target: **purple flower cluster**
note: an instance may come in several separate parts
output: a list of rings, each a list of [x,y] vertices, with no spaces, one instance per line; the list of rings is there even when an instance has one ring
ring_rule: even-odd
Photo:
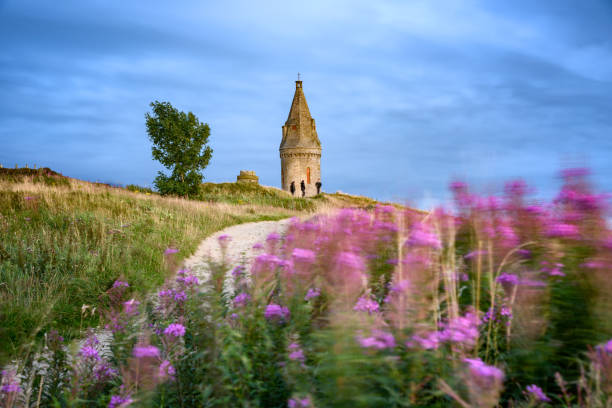
[[[292,257],[295,262],[301,262],[307,264],[312,264],[315,260],[315,253],[311,250],[299,248],[294,248],[293,252],[292,253]]]
[[[379,309],[379,303],[366,296],[361,296],[353,308],[356,311],[367,312],[370,314],[377,312]]]
[[[277,304],[268,304],[265,309],[264,316],[267,320],[286,320],[290,317],[290,312],[288,308]]]
[[[185,334],[186,330],[184,326],[182,324],[178,323],[171,323],[163,332],[163,334],[170,337],[176,337],[174,338],[183,337]]]
[[[431,232],[430,227],[425,224],[421,223],[415,223],[408,239],[406,242],[407,245],[413,247],[417,247],[437,249],[441,249],[441,242],[437,235]]]
[[[197,276],[194,275],[189,273],[189,270],[183,269],[184,270],[179,270],[177,273],[176,282],[182,287],[191,288],[199,285],[199,281],[197,277]]]
[[[140,306],[140,302],[134,299],[129,300],[123,303],[123,310],[126,316],[135,316],[139,314],[138,309],[139,304]]]
[[[158,375],[159,379],[163,381],[167,379],[173,379],[175,378],[176,370],[168,360],[164,360],[160,365],[158,371]]]
[[[170,247],[164,251],[164,255],[168,255],[173,254],[178,252],[178,249]]]
[[[502,382],[504,378],[504,374],[502,370],[494,366],[490,366],[486,364],[480,359],[475,359],[467,358],[463,360],[468,366],[469,371],[473,378],[483,383],[489,383]]]
[[[117,395],[113,395],[109,403],[108,408],[121,408],[129,406],[133,401],[129,396],[121,397],[123,396]]]
[[[156,347],[151,345],[136,345],[138,346],[134,347],[133,352],[134,357],[139,358],[159,358],[160,354],[160,350]]]
[[[470,347],[474,346],[479,333],[478,330],[478,320],[475,314],[468,312],[464,316],[460,316],[445,323],[441,324],[441,330],[437,331],[428,332],[423,335],[417,335],[413,336],[412,340],[425,349],[436,349],[443,343],[447,342]],[[406,346],[412,346],[413,342],[409,341]]]
[[[0,384],[0,392],[6,394],[14,394],[20,392],[21,388],[17,377],[15,371],[2,370],[2,380]],[[0,397],[0,401],[2,400]]]
[[[320,296],[321,292],[320,293],[320,289],[316,288],[309,288],[306,294],[304,299],[305,301],[309,301],[309,300]]]
[[[526,386],[526,393],[530,395],[538,401],[546,402],[550,402],[551,400],[543,391],[540,387],[534,384],[533,384]]]
[[[126,282],[120,280],[116,280],[113,285],[112,288],[125,288],[129,287],[129,284]]]
[[[85,359],[97,361],[100,359],[98,351],[93,347],[88,345],[84,345],[86,346],[81,347],[78,354]]]
[[[357,340],[361,347],[366,348],[372,348],[380,350],[394,348],[396,344],[394,336],[390,333],[385,331],[379,330],[373,330],[370,337],[357,337]]]
[[[288,400],[288,407],[291,408],[308,408],[312,406],[311,401],[309,397],[305,397],[303,398],[292,398]]]
[[[233,301],[234,307],[238,308],[246,306],[246,305],[251,298],[251,296],[244,292],[242,292],[236,296]]]
[[[298,361],[303,363],[305,361],[305,357],[303,351],[299,345],[298,343],[294,342],[288,346],[289,354],[289,359],[294,361]]]

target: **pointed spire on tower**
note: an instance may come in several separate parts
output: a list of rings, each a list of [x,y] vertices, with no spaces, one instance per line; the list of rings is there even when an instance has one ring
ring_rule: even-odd
[[[298,80],[296,81],[296,87],[292,103],[287,120],[283,129],[283,137],[280,148],[305,147],[320,147],[320,142],[316,130],[315,122],[310,113],[303,90],[300,74],[298,72]]]

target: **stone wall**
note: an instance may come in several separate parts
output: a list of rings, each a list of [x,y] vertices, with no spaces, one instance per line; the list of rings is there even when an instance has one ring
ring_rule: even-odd
[[[294,149],[284,149],[280,151],[281,165],[281,181],[282,189],[286,191],[290,191],[290,185],[293,180],[296,188],[295,197],[301,197],[301,192],[300,183],[303,179],[306,187],[306,195],[308,198],[317,194],[315,183],[321,179],[320,161],[321,153],[321,149],[303,148],[296,148]],[[308,169],[310,169],[310,183],[308,183]]]

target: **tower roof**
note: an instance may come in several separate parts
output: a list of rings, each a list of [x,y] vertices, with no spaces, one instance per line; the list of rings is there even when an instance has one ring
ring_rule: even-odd
[[[302,80],[296,81],[296,88],[292,103],[287,120],[283,128],[283,137],[281,142],[280,149],[295,148],[316,148],[320,149],[320,142],[316,130],[315,121],[311,116],[302,87]]]

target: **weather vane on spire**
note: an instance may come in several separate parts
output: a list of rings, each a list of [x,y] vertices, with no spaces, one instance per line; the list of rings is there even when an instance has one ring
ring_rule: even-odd
[[[298,71],[297,76],[297,80],[300,81],[300,74]]]

